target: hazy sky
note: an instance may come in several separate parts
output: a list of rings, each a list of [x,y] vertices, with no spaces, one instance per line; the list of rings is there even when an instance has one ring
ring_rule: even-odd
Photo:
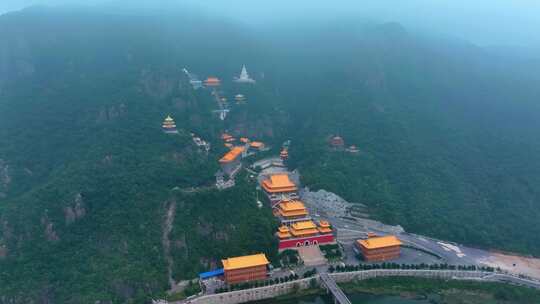
[[[271,25],[277,21],[281,22],[288,21],[302,22],[312,19],[329,19],[352,18],[367,19],[383,22],[392,21],[399,22],[407,27],[427,32],[433,32],[462,38],[481,45],[502,44],[530,46],[540,46],[540,0],[332,0],[190,0],[166,0],[181,3],[188,3],[202,8],[218,15],[225,15],[255,25]],[[62,3],[91,5],[104,2],[139,3],[145,0],[0,0],[0,13],[19,9],[34,4],[46,4],[57,5]],[[151,3],[160,3],[164,0],[147,0]]]

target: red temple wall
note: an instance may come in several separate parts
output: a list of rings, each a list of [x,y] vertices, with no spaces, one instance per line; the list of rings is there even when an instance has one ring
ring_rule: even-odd
[[[279,247],[277,247],[281,250],[282,249],[293,248],[312,245],[329,243],[334,242],[334,236],[331,234],[327,234],[325,235],[321,235],[309,237],[281,240],[279,242]]]

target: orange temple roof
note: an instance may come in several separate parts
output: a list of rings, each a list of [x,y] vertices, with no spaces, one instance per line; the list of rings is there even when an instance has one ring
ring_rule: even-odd
[[[332,229],[331,228],[323,227],[319,227],[318,230],[321,233],[328,233],[332,232]]]
[[[286,238],[290,238],[291,236],[289,228],[286,226],[280,226],[277,233],[278,237],[282,239]]]
[[[280,239],[283,239],[290,238],[293,236],[288,232],[278,232],[277,234]]]
[[[288,174],[277,174],[270,176],[270,178],[262,181],[262,186],[266,191],[271,193],[280,192],[292,192],[297,190],[296,185],[290,181]]]
[[[328,233],[332,232],[332,229],[329,222],[324,220],[320,220],[322,221],[319,221],[319,225],[318,229],[320,233]]]
[[[317,227],[313,221],[300,221],[302,222],[297,222],[292,224],[291,227],[291,234],[295,236],[303,236],[317,234],[320,232],[317,229]]]
[[[243,137],[241,137],[240,140],[242,143],[248,143],[250,141],[249,138]]]
[[[357,242],[363,247],[369,249],[376,249],[395,246],[399,246],[403,244],[402,243],[396,236],[388,235],[390,236],[374,237],[363,240],[358,240]]]
[[[285,217],[304,216],[308,215],[308,212],[304,204],[300,201],[284,201],[278,204],[279,213],[281,216]]]
[[[299,230],[301,231],[293,230],[292,229],[291,234],[296,237],[299,237],[311,235],[315,235],[319,233],[320,232],[316,229],[309,229],[307,230]]]
[[[238,147],[238,146],[233,148],[227,153],[218,161],[221,163],[227,163],[235,160],[241,155],[244,150],[244,148],[242,147]]]
[[[252,267],[267,265],[269,264],[269,262],[264,254],[260,253],[262,254],[258,254],[238,257],[223,259],[222,262],[225,271]]]
[[[322,220],[319,222],[319,226],[322,227],[330,227],[330,223],[328,221]]]
[[[300,230],[316,228],[317,227],[313,221],[300,221],[302,222],[297,222],[292,224],[292,229],[296,230]]]
[[[308,214],[307,210],[288,211],[286,211],[280,210],[279,213],[282,217],[288,217],[303,216],[307,216]]]
[[[222,134],[221,138],[225,140],[225,139],[230,138],[232,138],[232,136],[226,133],[225,133],[223,134]]]
[[[289,232],[289,228],[287,226],[283,225],[281,226],[277,229],[281,232]]]
[[[304,210],[306,209],[304,203],[303,203],[300,201],[281,201],[283,202],[279,203],[279,208],[285,211],[291,211]]]

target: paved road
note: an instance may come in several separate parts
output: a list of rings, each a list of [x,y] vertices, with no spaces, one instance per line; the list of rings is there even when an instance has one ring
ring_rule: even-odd
[[[352,304],[345,294],[332,278],[327,274],[329,273],[323,273],[319,275],[322,283],[327,289],[327,290],[331,292],[334,297],[335,301],[335,303],[340,304]]]

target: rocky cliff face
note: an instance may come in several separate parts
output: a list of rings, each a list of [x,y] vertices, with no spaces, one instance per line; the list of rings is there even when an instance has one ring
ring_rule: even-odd
[[[40,221],[43,228],[44,235],[47,241],[51,242],[55,242],[60,240],[60,239],[55,229],[54,223],[50,220],[47,214],[46,214],[41,217],[41,221]]]
[[[127,107],[124,103],[120,103],[121,104],[106,107],[104,106],[99,109],[99,111],[98,115],[96,119],[96,123],[99,124],[111,121],[113,121],[117,118],[127,113]]]
[[[172,77],[168,77],[162,73],[145,70],[141,71],[140,84],[144,93],[153,98],[160,100],[170,96],[177,86],[179,79]]]
[[[69,225],[84,217],[86,214],[86,207],[81,193],[77,193],[72,203],[64,208],[64,212],[66,224]]]
[[[7,196],[7,192],[12,181],[12,179],[10,173],[10,168],[6,161],[0,159],[0,199],[5,197]]]

